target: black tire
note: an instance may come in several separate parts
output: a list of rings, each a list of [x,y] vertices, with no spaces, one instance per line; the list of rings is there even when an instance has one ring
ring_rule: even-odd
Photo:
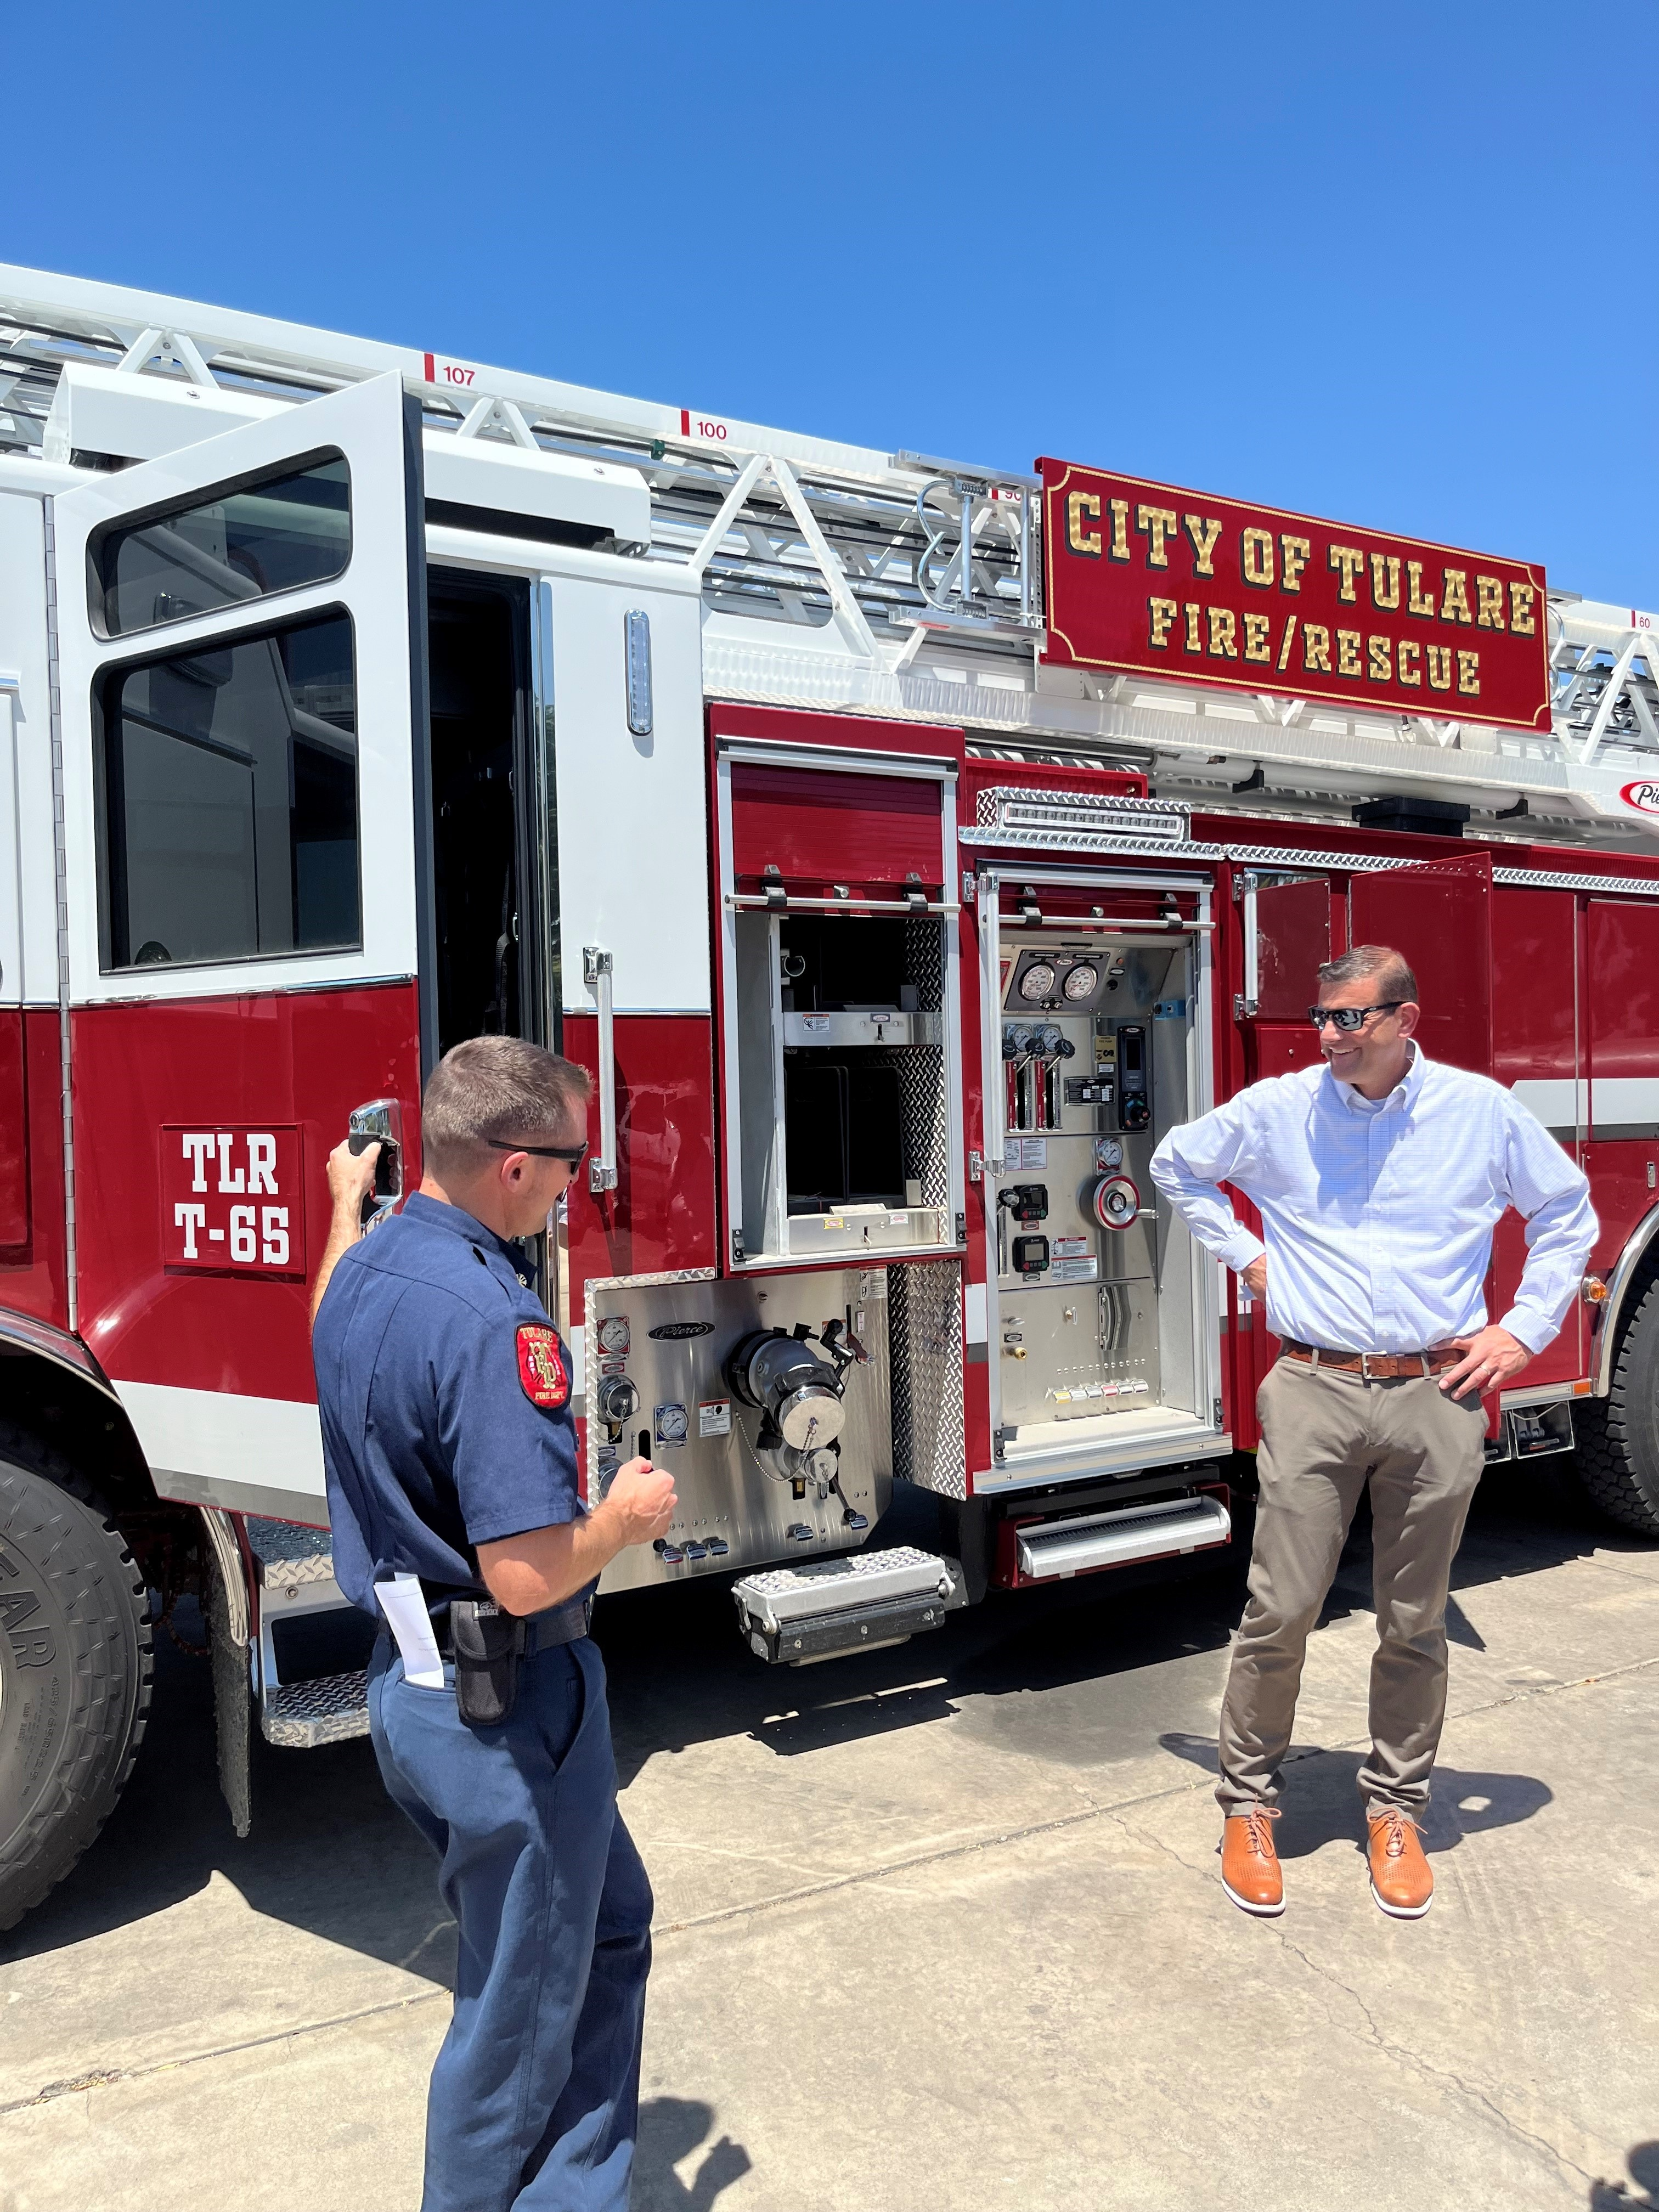
[[[23,1434],[0,1422],[0,1929],[9,1928],[70,1871],[107,1819],[135,1763],[148,1714],[153,1662],[145,1586],[119,1532],[100,1510],[90,1488],[65,1461]]]
[[[1643,1535],[1659,1539],[1659,1277],[1648,1285],[1625,1329],[1613,1362],[1608,1396],[1577,1407],[1577,1463],[1581,1482],[1595,1504],[1614,1522]]]

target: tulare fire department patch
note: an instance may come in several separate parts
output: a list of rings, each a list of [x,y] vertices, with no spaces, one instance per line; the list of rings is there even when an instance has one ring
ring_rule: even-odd
[[[565,1406],[569,1394],[569,1383],[555,1329],[544,1324],[525,1324],[519,1327],[516,1336],[517,1358],[522,1387],[532,1402],[541,1407],[553,1409]]]

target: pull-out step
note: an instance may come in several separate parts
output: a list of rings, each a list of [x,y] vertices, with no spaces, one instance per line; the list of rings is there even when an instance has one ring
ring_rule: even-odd
[[[1089,1570],[1221,1546],[1231,1539],[1231,1516],[1220,1498],[1207,1494],[1146,1503],[1021,1528],[1016,1532],[1018,1562],[1022,1574],[1033,1579],[1061,1578]]]
[[[358,1656],[373,1638],[374,1628],[343,1596],[335,1580],[329,1531],[250,1516],[245,1526],[259,1586],[258,1626],[252,1669],[262,1733],[269,1742],[283,1747],[310,1748],[365,1735],[368,1729],[366,1670],[361,1666],[340,1668],[341,1658]]]
[[[897,1547],[769,1570],[745,1577],[732,1588],[741,1629],[752,1650],[769,1662],[799,1665],[901,1643],[916,1632],[941,1626],[947,1612],[967,1603],[963,1575],[957,1562],[910,1547]]]

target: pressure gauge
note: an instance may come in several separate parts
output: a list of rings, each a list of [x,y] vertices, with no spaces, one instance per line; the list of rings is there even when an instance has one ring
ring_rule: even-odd
[[[1048,962],[1036,961],[1025,969],[1019,981],[1018,988],[1020,996],[1028,1001],[1040,1001],[1053,994],[1055,982],[1055,970]]]
[[[602,1318],[598,1323],[597,1333],[598,1347],[601,1353],[615,1356],[628,1353],[630,1345],[630,1324],[626,1316],[611,1316]]]
[[[1043,1024],[1036,1034],[1036,1048],[1042,1055],[1052,1055],[1059,1053],[1063,1041],[1061,1032],[1056,1024]]]
[[[1067,1000],[1079,1000],[1088,998],[1095,992],[1099,980],[1097,969],[1088,963],[1081,963],[1073,967],[1066,976],[1062,993]]]
[[[655,1441],[662,1445],[680,1445],[685,1443],[689,1431],[689,1419],[685,1405],[679,1403],[670,1403],[655,1407],[653,1425]]]
[[[1124,1155],[1121,1142],[1114,1138],[1097,1139],[1093,1148],[1096,1169],[1102,1170],[1115,1170],[1121,1165]]]

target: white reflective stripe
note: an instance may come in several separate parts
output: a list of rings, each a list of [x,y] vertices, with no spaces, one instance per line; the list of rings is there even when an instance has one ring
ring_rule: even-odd
[[[983,1343],[988,1340],[988,1285],[983,1283],[969,1283],[965,1285],[965,1340],[970,1344]]]
[[[325,1492],[319,1412],[315,1405],[111,1378],[127,1410],[149,1464],[158,1478],[164,1473],[234,1480],[237,1486],[323,1498]]]
[[[1590,1084],[1592,1126],[1659,1124],[1659,1077],[1595,1078]]]
[[[1518,1080],[1512,1085],[1512,1097],[1550,1131],[1577,1128],[1586,1118],[1588,1084],[1572,1078]]]

